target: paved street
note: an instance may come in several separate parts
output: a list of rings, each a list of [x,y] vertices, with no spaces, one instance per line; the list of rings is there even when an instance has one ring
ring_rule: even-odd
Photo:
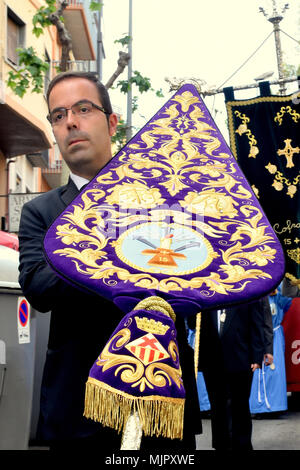
[[[253,428],[252,441],[254,450],[300,450],[300,406],[293,406],[289,405],[289,410],[274,419],[270,418],[266,419],[253,419]],[[197,436],[197,450],[212,450],[211,445],[211,424],[209,419],[202,419],[203,433],[204,434]]]

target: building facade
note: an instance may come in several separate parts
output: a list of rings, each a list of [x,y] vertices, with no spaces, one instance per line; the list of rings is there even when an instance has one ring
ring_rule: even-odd
[[[1,230],[17,232],[20,213],[23,204],[29,199],[60,185],[65,177],[64,172],[64,166],[49,123],[46,118],[47,113],[46,92],[49,82],[57,72],[61,51],[58,34],[55,26],[47,27],[38,39],[32,33],[32,19],[37,10],[47,3],[43,0],[0,0],[0,21],[3,26],[0,31],[0,204]],[[72,37],[72,52],[70,57],[69,68],[75,70],[87,70],[96,71],[96,56],[95,47],[97,43],[97,34],[96,19],[88,8],[89,0],[68,0],[69,5],[64,11],[65,24]],[[15,71],[19,69],[17,47],[23,47],[28,48],[32,46],[39,57],[49,62],[49,70],[45,75],[43,93],[35,93],[28,89],[22,99],[17,95],[6,85],[10,70]]]

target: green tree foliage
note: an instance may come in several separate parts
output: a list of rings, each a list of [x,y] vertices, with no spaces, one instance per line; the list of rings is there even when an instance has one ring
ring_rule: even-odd
[[[19,67],[17,71],[10,71],[8,75],[7,85],[14,91],[16,95],[23,97],[30,85],[32,85],[32,92],[40,93],[43,89],[44,83],[44,74],[49,68],[49,64],[38,57],[32,47],[26,48],[21,48],[17,49],[19,57]]]
[[[39,58],[33,47],[17,49],[19,59],[18,70],[10,71],[7,82],[7,86],[11,88],[13,92],[22,98],[30,88],[32,92],[41,93],[44,91],[44,77],[45,73],[49,68],[49,64],[46,60]],[[39,8],[33,17],[33,33],[38,39],[44,32],[44,30],[52,24],[56,26],[62,45],[62,55],[65,59],[61,61],[58,71],[63,71],[67,70],[67,60],[69,56],[71,39],[67,30],[64,24],[63,11],[69,3],[64,0],[61,0],[57,6],[57,0],[45,0],[45,5]],[[161,90],[155,91],[151,86],[151,82],[149,78],[143,76],[139,71],[135,71],[130,80],[121,80],[117,82],[116,88],[119,88],[122,93],[127,94],[132,87],[136,86],[139,93],[144,93],[150,91],[154,92],[159,97],[163,96]],[[117,132],[113,139],[120,147],[125,143],[126,137],[126,125],[123,119],[120,119],[118,126]],[[90,0],[89,8],[93,11],[100,11],[103,4],[100,0]],[[127,49],[131,39],[129,35],[125,35],[121,38],[114,41]],[[138,109],[138,97],[134,96],[132,100],[132,113]],[[116,77],[124,70],[124,65],[109,82],[107,88],[111,87]]]

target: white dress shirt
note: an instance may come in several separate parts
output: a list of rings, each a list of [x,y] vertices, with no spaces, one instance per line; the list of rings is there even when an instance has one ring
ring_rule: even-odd
[[[220,310],[217,310],[218,329],[219,334],[220,332],[220,323],[221,321],[224,322],[226,318],[226,310],[224,309]]]
[[[76,175],[71,172],[70,173],[70,177],[76,186],[79,191],[80,191],[83,186],[88,183],[89,183],[89,180],[80,176]]]

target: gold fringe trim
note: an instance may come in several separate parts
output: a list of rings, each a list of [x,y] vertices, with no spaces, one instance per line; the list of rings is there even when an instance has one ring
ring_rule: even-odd
[[[146,436],[160,436],[173,439],[175,438],[182,439],[183,435],[184,399],[180,399],[165,397],[149,396],[137,398],[113,388],[104,383],[90,377],[86,384],[84,416],[93,420],[99,422],[103,425],[114,429],[120,433],[125,426],[129,417],[132,412],[137,412],[140,420],[143,431]]]
[[[174,322],[176,321],[176,315],[173,309],[169,303],[163,299],[158,296],[151,296],[149,297],[144,299],[138,303],[134,309],[135,310],[143,309],[146,310],[155,310],[160,312],[170,317],[171,317]]]

